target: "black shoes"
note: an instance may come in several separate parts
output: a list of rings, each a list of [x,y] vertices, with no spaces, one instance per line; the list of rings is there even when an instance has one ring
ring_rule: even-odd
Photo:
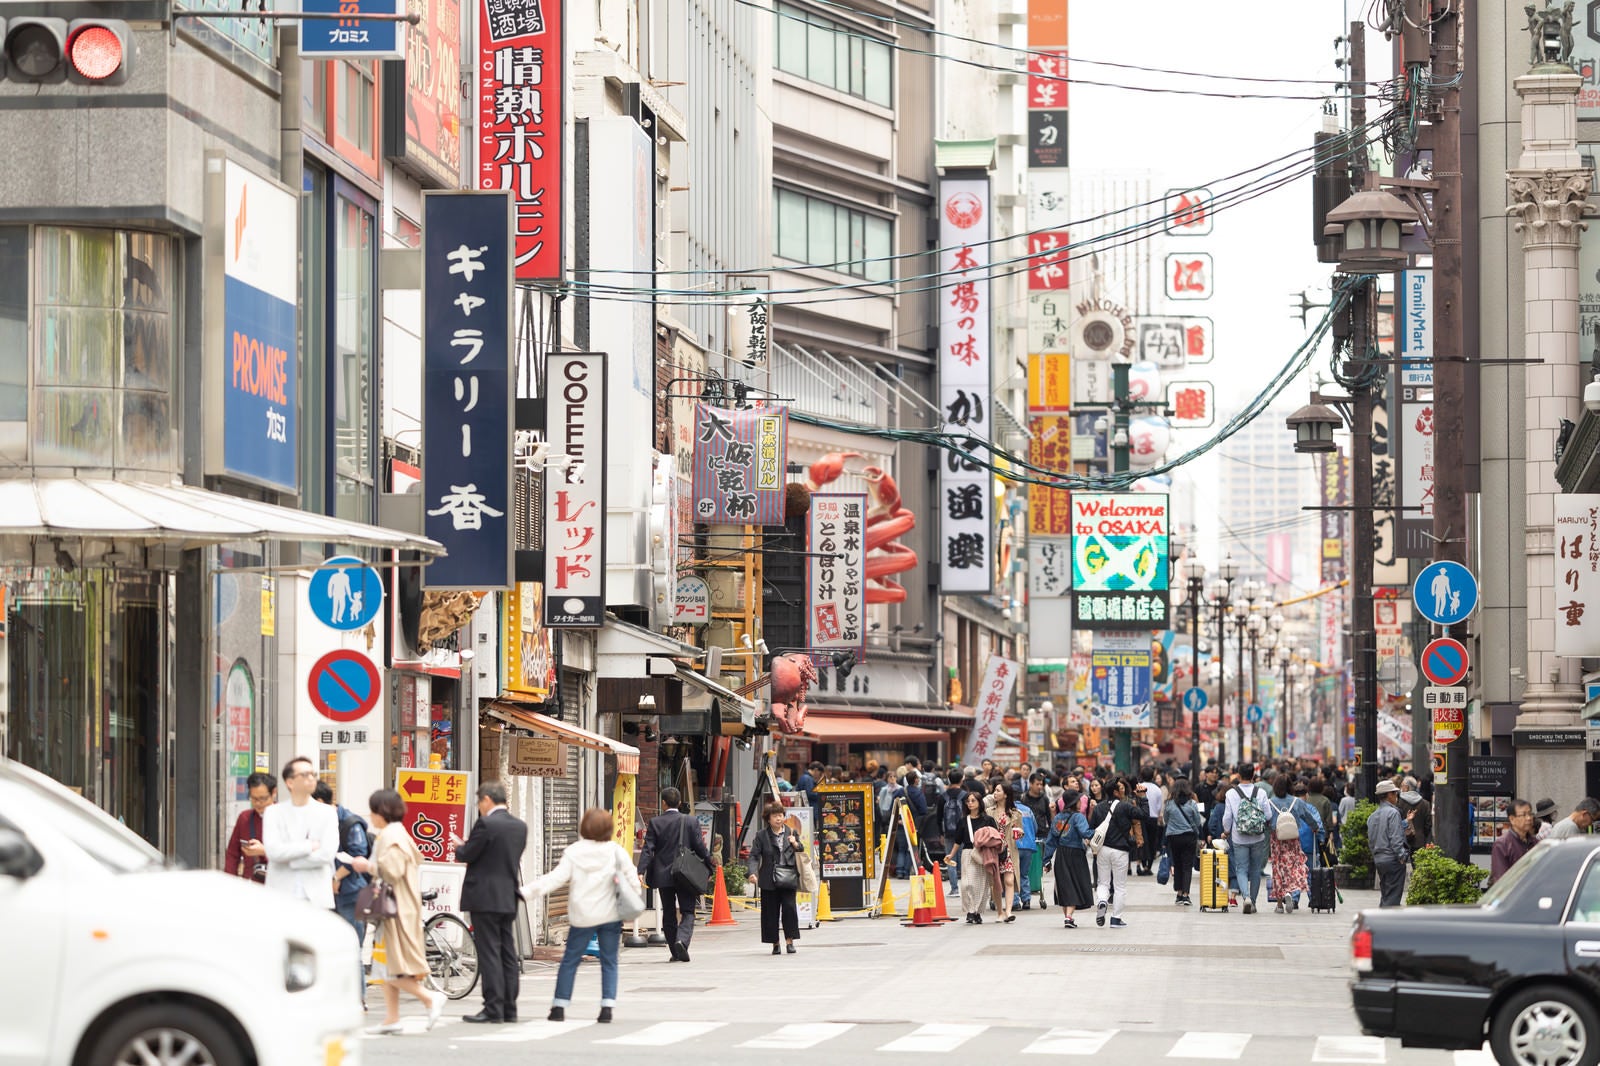
[[[686,945],[674,941],[669,943],[669,949],[672,961],[690,962],[689,952]]]
[[[779,945],[775,944],[772,947],[771,954],[775,956],[780,955],[781,951]]]
[[[565,1018],[564,1007],[556,1006],[552,1006],[546,1020],[553,1022],[564,1022]]]
[[[485,1012],[480,1010],[478,1013],[465,1016],[462,1020],[468,1023],[485,1024],[502,1022],[501,1017],[490,1015]]]
[[[612,1007],[606,1006],[602,1006],[597,1019],[597,1023],[608,1024],[612,1022]]]
[[[791,943],[786,945],[786,954],[795,954],[796,950],[795,946]]]

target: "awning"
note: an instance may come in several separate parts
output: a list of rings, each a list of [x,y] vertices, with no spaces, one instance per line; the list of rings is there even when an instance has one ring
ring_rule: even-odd
[[[188,485],[147,483],[101,478],[0,479],[0,536],[27,536],[111,539],[187,549],[237,541],[325,542],[393,549],[411,549],[431,556],[443,553],[443,546],[429,539],[404,532],[241,498]]]
[[[807,701],[809,714],[814,715],[868,717],[941,731],[953,729],[970,729],[974,723],[974,716],[970,709],[954,709],[942,706],[889,704],[877,705],[847,704],[820,704]]]
[[[506,723],[583,747],[616,755],[618,772],[638,774],[640,749],[619,741],[552,718],[543,714],[500,702],[492,702],[487,707],[488,713]]]
[[[713,697],[739,707],[742,713],[748,711],[746,717],[752,721],[755,709],[754,701],[742,696],[706,675],[694,671],[680,665],[677,669],[677,674],[683,683],[699,688]]]
[[[602,678],[641,678],[655,676],[671,676],[671,666],[659,671],[652,670],[650,660],[655,657],[675,658],[701,654],[700,649],[671,637],[621,620],[608,614],[596,636],[597,675]]]
[[[919,728],[871,718],[833,715],[814,716],[808,715],[801,733],[804,737],[826,743],[839,743],[893,741],[929,743],[949,740],[949,733]]]

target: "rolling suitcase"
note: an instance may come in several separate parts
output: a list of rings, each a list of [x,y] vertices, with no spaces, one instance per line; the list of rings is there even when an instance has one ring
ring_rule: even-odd
[[[1226,852],[1204,848],[1200,853],[1200,910],[1205,911],[1227,911],[1229,907],[1229,857]]]
[[[1312,913],[1323,912],[1333,913],[1336,909],[1336,891],[1335,872],[1332,868],[1320,866],[1309,870],[1308,875],[1309,898],[1308,905]]]

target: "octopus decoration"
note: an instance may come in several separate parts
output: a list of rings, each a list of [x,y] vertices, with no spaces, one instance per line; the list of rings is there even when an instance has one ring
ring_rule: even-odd
[[[784,732],[792,734],[800,732],[803,727],[807,713],[805,699],[811,684],[815,683],[818,677],[816,669],[810,657],[801,653],[787,653],[773,658],[770,672],[772,711]]]
[[[866,533],[864,542],[866,580],[865,599],[867,603],[900,603],[906,600],[906,589],[891,577],[917,567],[919,559],[915,550],[899,542],[899,538],[915,527],[916,515],[904,506],[895,479],[880,467],[869,465],[859,471],[866,484],[869,497]],[[808,468],[807,487],[814,493],[837,479],[845,472],[845,459],[863,457],[858,452],[833,452],[825,455]]]

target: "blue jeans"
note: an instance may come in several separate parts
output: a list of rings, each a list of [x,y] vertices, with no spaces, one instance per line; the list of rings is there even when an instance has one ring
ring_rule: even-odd
[[[1258,841],[1250,844],[1230,842],[1230,861],[1240,893],[1254,905],[1259,894],[1263,871],[1268,860],[1269,842],[1265,837]]]
[[[1017,872],[1017,891],[1014,896],[1015,905],[1030,904],[1032,896],[1029,884],[1029,874],[1035,854],[1035,849],[1024,849],[1019,847],[1018,851]]]
[[[552,1006],[563,1007],[569,1006],[577,970],[591,937],[598,939],[601,974],[601,1007],[615,1006],[618,981],[618,955],[622,924],[618,921],[595,927],[570,927],[563,954],[559,966]]]
[[[355,931],[358,945],[358,987],[363,1003],[365,999],[366,979],[365,969],[361,961],[361,950],[363,946],[367,927],[366,923],[355,918],[354,912],[357,900],[357,894],[337,896],[335,909],[336,913],[351,925]]]
[[[956,862],[943,867],[945,875],[949,885],[949,895],[955,895],[959,894],[960,872],[960,862],[959,857]]]

